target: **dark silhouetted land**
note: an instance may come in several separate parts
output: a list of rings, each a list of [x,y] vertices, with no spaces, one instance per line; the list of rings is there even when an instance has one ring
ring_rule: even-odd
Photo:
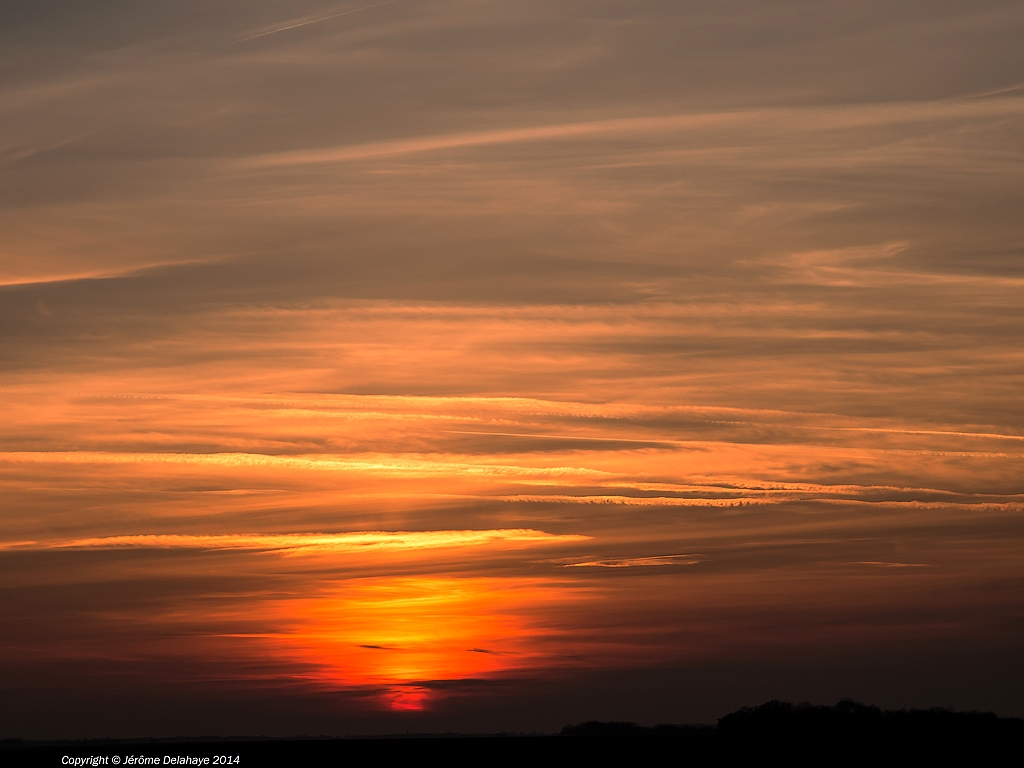
[[[957,711],[941,708],[890,711],[846,699],[831,707],[773,701],[754,707],[744,707],[719,719],[717,724],[663,724],[647,727],[630,722],[591,721],[564,727],[559,734],[414,734],[336,738],[320,737],[274,738],[203,738],[59,741],[37,742],[10,739],[0,742],[3,763],[32,765],[69,764],[81,757],[80,765],[213,765],[218,764],[237,765],[273,765],[288,761],[312,761],[316,764],[354,758],[491,756],[495,757],[568,756],[588,752],[638,756],[656,752],[668,739],[692,758],[712,758],[739,753],[782,754],[841,763],[848,759],[952,755],[982,758],[1017,749],[1024,740],[1024,719],[1000,717],[991,712]]]

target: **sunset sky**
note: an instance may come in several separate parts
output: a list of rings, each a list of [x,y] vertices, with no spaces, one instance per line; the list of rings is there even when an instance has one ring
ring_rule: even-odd
[[[772,698],[830,704],[845,696],[890,708],[950,706],[1024,717],[1024,4],[1004,1],[395,0],[349,4],[312,0],[4,0],[0,18],[0,738],[464,731],[552,731],[575,721],[702,722]]]

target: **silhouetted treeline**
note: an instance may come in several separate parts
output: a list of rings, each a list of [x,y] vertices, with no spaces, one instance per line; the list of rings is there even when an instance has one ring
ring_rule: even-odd
[[[717,725],[659,725],[646,728],[635,723],[593,721],[564,727],[560,735],[570,737],[614,737],[659,736],[737,744],[770,741],[851,743],[882,740],[918,741],[932,746],[955,739],[958,743],[973,740],[983,743],[1014,741],[1024,744],[1024,719],[1002,718],[990,712],[965,711],[959,712],[942,708],[898,710],[885,710],[846,699],[833,706],[789,703],[775,700],[756,707],[744,707],[719,719]]]
[[[799,764],[854,765],[896,762],[963,762],[970,765],[996,763],[1007,753],[1017,754],[1024,743],[1024,720],[979,712],[960,712],[944,709],[886,711],[846,699],[833,706],[796,705],[775,700],[756,707],[745,707],[719,719],[717,725],[661,725],[646,727],[628,722],[587,722],[563,728],[560,735],[551,734],[420,734],[365,737],[114,739],[47,741],[0,740],[0,762],[3,766],[77,764],[113,765],[114,755],[126,766],[130,757],[145,757],[159,764],[214,764],[219,755],[224,765],[267,766],[434,759],[473,761],[501,759],[505,762],[540,759],[641,761],[663,759],[667,742],[691,764],[738,758],[760,760],[772,757],[794,760]]]
[[[1015,735],[1024,738],[1024,720],[1016,718],[1001,718],[990,712],[964,711],[959,712],[942,708],[898,710],[885,710],[846,699],[833,706],[796,705],[775,700],[756,707],[745,707],[718,720],[718,732],[731,735],[759,735],[810,732],[823,736],[864,734],[883,735],[909,735],[941,739],[952,735],[986,737]]]

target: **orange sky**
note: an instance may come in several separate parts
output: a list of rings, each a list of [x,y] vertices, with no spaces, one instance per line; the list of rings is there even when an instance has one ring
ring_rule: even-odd
[[[1024,243],[1018,215],[1024,201],[1024,94],[1020,4],[814,4],[408,0],[368,7],[320,2],[73,4],[0,10],[0,584],[3,600],[1,736],[89,736],[445,730],[552,730],[578,720],[703,721],[770,698],[831,702],[845,695],[887,707],[949,705],[1023,716],[1024,516]]]

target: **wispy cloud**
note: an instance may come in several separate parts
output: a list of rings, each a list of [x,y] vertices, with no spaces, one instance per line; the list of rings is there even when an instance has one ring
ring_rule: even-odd
[[[315,24],[356,13],[378,7],[390,5],[400,0],[385,0],[385,1],[314,18],[296,19],[283,25],[277,26],[271,29],[240,38],[229,43],[226,45],[234,45],[295,29]]]
[[[931,565],[926,563],[908,563],[900,562],[878,561],[858,561],[852,564],[874,566],[884,568],[912,568],[931,567]]]
[[[696,565],[699,561],[692,555],[679,554],[675,555],[650,556],[642,557],[624,557],[585,561],[567,564],[563,567],[625,568],[638,567],[657,567],[675,565]]]
[[[483,146],[574,139],[589,137],[620,137],[736,126],[744,126],[757,132],[785,129],[801,132],[845,129],[923,121],[1024,115],[1024,97],[1013,96],[987,100],[945,100],[849,106],[770,109],[630,117],[447,134],[390,141],[271,153],[249,157],[239,161],[240,165],[252,168],[334,163],[371,158]]]
[[[589,536],[564,534],[558,535],[530,529],[394,532],[355,532],[332,534],[314,533],[268,534],[178,535],[170,534],[91,537],[43,543],[33,542],[16,542],[0,543],[0,548],[91,549],[118,549],[131,548],[154,549],[231,550],[261,551],[289,555],[331,554],[432,549],[564,544],[590,540]]]
[[[238,453],[212,453],[208,454],[139,452],[135,453],[83,451],[79,452],[0,452],[0,461],[41,463],[100,464],[174,464],[233,467],[258,467],[331,471],[348,471],[399,476],[460,476],[468,478],[518,478],[523,481],[569,477],[584,477],[595,479],[611,477],[613,473],[582,467],[532,467],[484,462],[478,463],[433,461],[398,457],[373,460],[319,457],[311,458],[262,454]]]

